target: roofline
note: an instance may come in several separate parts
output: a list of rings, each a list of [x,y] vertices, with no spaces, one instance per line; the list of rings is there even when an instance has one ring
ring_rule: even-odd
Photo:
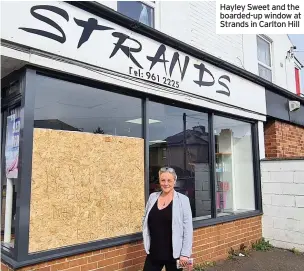
[[[204,52],[192,46],[159,31],[130,18],[108,7],[93,1],[65,1],[68,3],[81,9],[119,25],[159,42],[206,62],[237,75],[241,77],[264,87],[269,90],[271,90],[296,100],[300,100],[304,104],[304,99],[293,93],[269,81],[246,70],[212,55],[206,52]]]
[[[294,63],[300,67],[300,68],[304,68],[303,64],[301,63],[299,59],[295,56],[294,56],[296,63]]]

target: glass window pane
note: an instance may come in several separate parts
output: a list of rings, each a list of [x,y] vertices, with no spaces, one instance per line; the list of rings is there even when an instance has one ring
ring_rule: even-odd
[[[211,201],[209,165],[209,148],[208,115],[203,113],[173,106],[150,102],[149,105],[149,141],[150,185],[150,193],[160,190],[158,176],[158,171],[161,167],[166,166],[173,167],[176,171],[178,176],[175,189],[179,192],[185,194],[189,197],[194,218],[210,218],[211,210]]]
[[[3,135],[5,136],[4,140],[5,144],[4,149],[4,156],[1,160],[3,161],[1,166],[3,169],[3,173],[1,176],[2,180],[1,181],[1,227],[1,241],[3,245],[10,248],[14,246],[15,235],[16,211],[17,191],[18,177],[20,175],[18,166],[19,154],[20,132],[20,115],[21,109],[19,106],[14,108],[9,108],[7,112],[8,114],[7,118],[3,120],[5,130]],[[6,222],[7,218],[9,221],[10,227],[6,228]]]
[[[8,86],[2,89],[1,90],[1,98],[3,98],[7,97],[11,95],[20,93],[20,83],[19,81],[15,81],[13,82]]]
[[[258,56],[258,60],[262,62],[264,64],[270,67],[271,65],[270,48],[270,43],[269,43],[263,39],[259,37],[257,37],[257,44]]]
[[[225,215],[235,214],[252,210],[255,210],[254,183],[252,145],[251,124],[227,118],[215,116],[214,121],[215,146],[216,158],[216,203],[218,216]]]
[[[117,4],[117,11],[133,19],[138,21],[151,27],[154,27],[154,9],[151,7],[139,1],[118,1]]]
[[[272,81],[272,74],[271,70],[259,64],[258,67],[259,72],[259,76],[260,76],[265,79],[271,81]]]
[[[37,88],[35,100],[35,112],[34,116],[35,120],[34,124],[35,128],[43,128],[59,130],[63,130],[104,134],[133,137],[142,137],[142,110],[141,99],[131,97],[98,89],[47,77],[39,76],[39,80],[37,80]]]

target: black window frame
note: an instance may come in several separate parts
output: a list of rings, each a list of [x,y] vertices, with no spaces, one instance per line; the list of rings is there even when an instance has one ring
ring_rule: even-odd
[[[106,248],[142,240],[142,232],[125,236],[102,240],[34,253],[28,253],[29,233],[30,206],[31,188],[32,153],[34,120],[35,82],[37,74],[91,87],[99,88],[104,90],[142,99],[143,117],[143,136],[145,141],[144,145],[145,155],[144,154],[145,198],[147,202],[149,194],[149,151],[148,110],[150,101],[170,105],[176,106],[208,114],[209,134],[209,145],[210,167],[211,171],[210,183],[212,191],[212,219],[195,220],[193,223],[194,229],[205,227],[246,218],[258,216],[262,214],[261,182],[258,129],[258,121],[253,119],[248,119],[218,111],[207,109],[196,105],[192,105],[158,96],[148,94],[123,87],[60,72],[26,65],[18,75],[22,83],[21,94],[22,117],[23,117],[21,128],[20,160],[19,161],[21,173],[20,175],[22,180],[18,199],[16,239],[15,249],[13,255],[4,250],[3,246],[1,247],[2,253],[2,260],[14,268],[18,268],[73,255]],[[236,119],[251,124],[253,157],[255,198],[256,210],[242,213],[235,215],[231,215],[216,217],[216,207],[215,194],[216,190],[215,181],[215,151],[213,123],[214,115]]]
[[[1,158],[5,157],[6,134],[6,130],[7,118],[9,110],[20,107],[21,111],[24,106],[23,101],[24,86],[23,85],[24,75],[24,71],[21,69],[15,71],[1,79],[1,127],[2,125],[1,134]],[[20,194],[21,164],[21,159],[19,159],[18,164],[19,171],[18,176],[15,187],[16,191],[12,191],[16,196],[15,200],[16,216],[15,224],[12,230],[11,234],[14,234],[15,238],[14,243],[14,247],[6,246],[1,241],[1,249],[2,255],[10,257],[13,259],[17,259],[17,252],[18,246],[16,241],[19,234],[17,225],[19,224],[19,213],[18,208],[20,204]],[[2,158],[1,166],[1,203],[3,199],[2,189],[5,186],[4,181],[6,179],[5,174],[5,165]],[[22,150],[22,143],[21,130],[20,128],[19,151],[19,156],[21,156]],[[9,89],[13,86],[17,85],[18,91],[13,93],[9,94]],[[23,119],[22,113],[20,113],[20,118]],[[5,231],[2,228],[1,231]]]

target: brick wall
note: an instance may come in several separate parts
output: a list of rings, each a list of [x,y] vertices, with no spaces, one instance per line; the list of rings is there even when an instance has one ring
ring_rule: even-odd
[[[261,161],[262,185],[263,209],[264,211],[263,220],[263,236],[273,244],[274,246],[289,249],[296,248],[299,250],[304,252],[304,160],[278,160],[274,161]]]
[[[252,218],[239,220],[209,227],[201,228],[194,231],[193,255],[196,263],[201,263],[205,261],[215,261],[221,259],[225,259],[228,255],[229,248],[239,249],[241,244],[248,246],[262,237],[261,216]],[[34,270],[49,271],[56,271],[60,270],[71,271],[88,271],[92,270],[107,271],[137,271],[141,270],[146,256],[142,242],[141,241],[110,248],[82,254],[36,265],[18,269],[24,271]],[[1,270],[6,271],[12,270],[2,264]]]
[[[266,158],[285,158],[300,157],[304,157],[304,128],[297,126],[277,121],[269,121],[264,125],[265,143],[265,152]]]

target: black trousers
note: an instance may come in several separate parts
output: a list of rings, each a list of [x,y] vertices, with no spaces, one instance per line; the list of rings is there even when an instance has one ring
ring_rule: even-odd
[[[143,271],[161,271],[165,265],[166,271],[178,271],[183,269],[177,269],[176,264],[176,260],[174,259],[166,261],[159,260],[155,260],[149,255],[147,255],[144,266]]]

